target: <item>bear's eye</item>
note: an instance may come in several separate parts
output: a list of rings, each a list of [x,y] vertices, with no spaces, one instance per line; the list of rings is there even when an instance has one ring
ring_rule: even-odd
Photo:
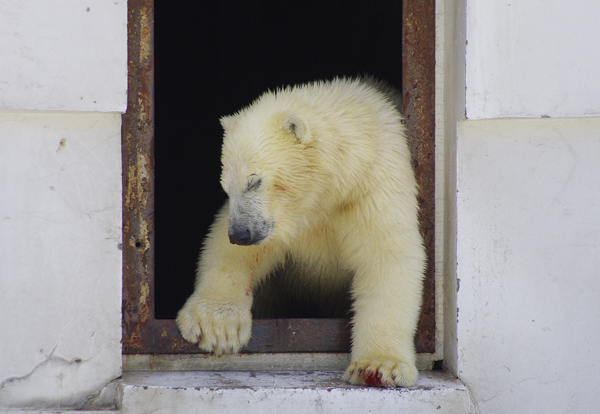
[[[253,175],[249,176],[249,180],[247,186],[247,191],[251,191],[256,190],[260,187],[262,183],[262,179],[255,174],[251,174]]]

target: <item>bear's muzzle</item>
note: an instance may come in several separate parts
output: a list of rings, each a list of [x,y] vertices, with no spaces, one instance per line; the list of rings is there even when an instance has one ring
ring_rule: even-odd
[[[230,227],[228,233],[229,239],[231,244],[246,245],[251,245],[261,240],[261,239],[256,240],[253,236],[252,232],[249,228],[245,227],[240,227],[236,226],[234,227]]]

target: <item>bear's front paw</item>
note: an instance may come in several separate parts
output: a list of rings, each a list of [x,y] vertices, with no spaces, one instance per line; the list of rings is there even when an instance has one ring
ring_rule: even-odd
[[[236,353],[249,341],[251,334],[251,310],[243,308],[233,303],[226,303],[214,301],[200,300],[195,301],[191,298],[179,312],[176,322],[183,337],[193,343],[198,342],[198,346],[205,351],[213,352],[217,355],[224,353]]]
[[[344,380],[357,385],[365,385],[381,387],[407,387],[416,385],[418,374],[416,366],[401,361],[393,360],[380,360],[360,359],[351,362],[344,374]]]

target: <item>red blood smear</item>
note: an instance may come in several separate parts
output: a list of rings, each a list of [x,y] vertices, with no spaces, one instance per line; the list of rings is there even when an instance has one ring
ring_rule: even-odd
[[[379,387],[383,384],[382,383],[381,379],[378,377],[377,372],[372,372],[366,376],[365,379],[365,384],[371,386]]]

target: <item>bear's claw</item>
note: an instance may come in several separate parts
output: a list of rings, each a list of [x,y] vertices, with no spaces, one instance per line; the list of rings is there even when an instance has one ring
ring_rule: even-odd
[[[218,355],[225,353],[237,353],[249,341],[251,334],[251,314],[249,309],[246,310],[232,303],[224,303],[201,300],[193,301],[191,297],[179,313],[177,319],[177,324],[182,335],[187,341],[198,344],[200,348],[208,352],[212,352]]]
[[[401,361],[385,361],[361,359],[352,362],[345,371],[343,379],[351,384],[375,386],[380,387],[409,387],[415,385],[418,376],[418,372],[415,366]]]

